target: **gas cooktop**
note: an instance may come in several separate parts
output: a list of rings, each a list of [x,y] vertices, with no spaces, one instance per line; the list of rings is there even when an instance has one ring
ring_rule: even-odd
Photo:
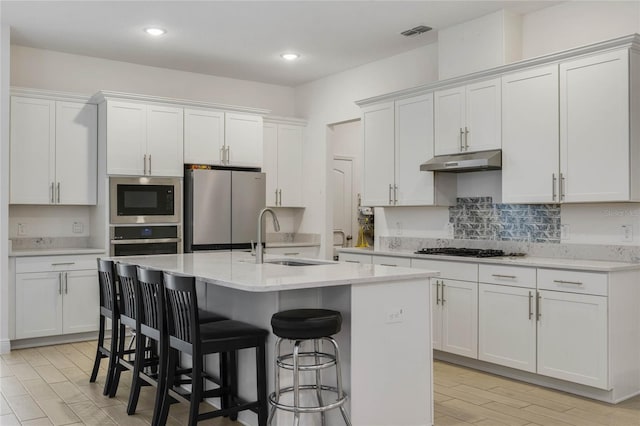
[[[471,257],[483,258],[490,257],[500,257],[525,256],[525,253],[507,253],[502,250],[484,249],[458,248],[446,247],[448,248],[423,248],[415,252],[417,254],[442,255],[454,256]]]

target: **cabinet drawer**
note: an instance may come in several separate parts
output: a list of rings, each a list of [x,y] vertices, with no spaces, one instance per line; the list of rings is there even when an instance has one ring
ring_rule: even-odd
[[[265,248],[265,253],[270,254],[293,257],[317,258],[319,253],[319,246],[292,246],[290,247],[269,247]]]
[[[67,255],[65,256],[40,256],[16,258],[16,265],[15,272],[18,273],[60,271],[83,270],[97,269],[97,259],[100,255]]]
[[[478,264],[472,263],[458,262],[442,261],[422,259],[412,259],[411,267],[440,271],[440,277],[456,280],[478,282]]]
[[[372,255],[372,263],[374,264],[388,266],[407,267],[411,267],[411,258],[396,257],[390,256]]]
[[[529,288],[536,288],[536,269],[529,267],[504,266],[500,265],[491,265],[479,264],[479,281],[484,283],[505,285]]]
[[[339,260],[343,262],[353,263],[370,264],[372,263],[372,255],[363,254],[349,253],[339,253]]]
[[[608,279],[606,273],[585,272],[568,270],[542,269],[538,269],[538,289],[545,290],[551,290],[575,293],[589,294],[606,296],[608,291]]]

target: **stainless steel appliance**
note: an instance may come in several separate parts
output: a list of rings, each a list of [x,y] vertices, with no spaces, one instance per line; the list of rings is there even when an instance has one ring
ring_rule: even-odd
[[[261,209],[265,207],[265,175],[258,170],[220,169],[186,169],[184,184],[185,194],[184,217],[184,251],[189,252],[201,250],[240,249],[247,249],[251,247],[251,241],[257,238],[257,219]]]
[[[117,256],[149,255],[160,254],[174,254],[182,252],[182,241],[180,237],[180,225],[123,225],[123,226],[110,226],[110,256]]]
[[[182,183],[180,178],[132,177],[110,177],[110,224],[140,224],[163,223],[180,223],[182,207]]]
[[[427,171],[444,172],[457,173],[470,172],[488,170],[500,170],[502,167],[502,154],[501,150],[490,150],[486,151],[467,153],[462,153],[436,156],[420,165],[420,171]]]
[[[457,248],[452,247],[445,247],[441,248],[422,248],[415,252],[417,254],[440,255],[452,256],[473,257],[481,258],[492,257],[509,257],[524,256],[527,254],[521,253],[507,253],[502,250],[488,249]]]

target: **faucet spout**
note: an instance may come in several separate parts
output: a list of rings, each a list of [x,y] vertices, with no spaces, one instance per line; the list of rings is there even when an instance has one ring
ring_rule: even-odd
[[[271,215],[273,220],[273,226],[275,231],[279,233],[280,229],[279,222],[275,213],[271,208],[263,208],[260,212],[258,218],[258,231],[256,249],[256,264],[263,264],[263,255],[262,236],[263,232],[262,228],[263,224],[263,217],[268,211]]]

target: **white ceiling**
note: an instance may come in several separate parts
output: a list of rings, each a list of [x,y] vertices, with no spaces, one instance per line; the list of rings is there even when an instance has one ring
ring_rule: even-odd
[[[548,1],[231,1],[14,1],[0,0],[0,19],[12,27],[11,35],[13,44],[154,66],[289,86],[294,86],[370,62],[419,47],[437,40],[437,30],[487,14],[503,8],[525,14],[557,3]],[[400,32],[418,25],[432,26],[435,30],[419,36],[403,37]],[[169,32],[160,38],[152,38],[141,31],[147,26],[160,26]],[[278,55],[288,50],[300,53],[302,58],[293,63],[284,62]]]

